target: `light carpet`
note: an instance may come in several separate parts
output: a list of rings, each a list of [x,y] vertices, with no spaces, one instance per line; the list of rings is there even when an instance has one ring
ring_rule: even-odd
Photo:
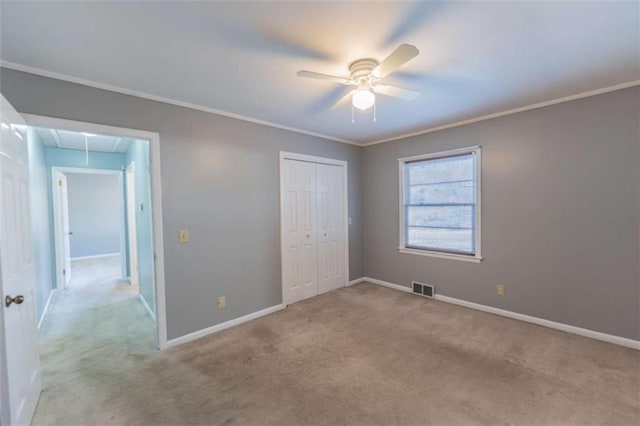
[[[96,279],[58,295],[43,330],[41,348],[44,389],[33,424],[42,425],[126,424],[131,425],[344,425],[472,425],[479,424],[560,425],[633,425],[640,419],[640,356],[638,351],[391,290],[367,283],[335,291],[293,305],[279,312],[162,353],[154,350],[154,327],[132,288],[112,277]]]

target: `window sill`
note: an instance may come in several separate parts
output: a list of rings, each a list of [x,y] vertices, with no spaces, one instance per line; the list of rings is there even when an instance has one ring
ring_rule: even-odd
[[[474,263],[479,263],[484,259],[480,256],[472,256],[459,254],[449,253],[437,252],[426,250],[412,249],[403,247],[399,247],[398,249],[400,253],[412,254],[425,256],[446,259],[462,261]]]

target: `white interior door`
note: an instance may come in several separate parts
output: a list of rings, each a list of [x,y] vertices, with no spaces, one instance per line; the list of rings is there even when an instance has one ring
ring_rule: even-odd
[[[345,286],[344,222],[345,218],[343,168],[335,165],[317,164],[316,168],[317,182],[317,222],[318,246],[317,251],[318,263],[318,293],[323,293]]]
[[[133,162],[126,168],[126,182],[127,200],[126,204],[127,212],[128,236],[128,247],[130,275],[130,283],[137,286],[139,278],[138,256],[137,243],[136,210],[135,193],[135,170]]]
[[[68,195],[67,178],[65,174],[58,170],[54,170],[54,189],[55,193],[54,208],[54,213],[56,222],[57,246],[56,253],[59,281],[65,289],[71,281],[71,266],[70,243],[71,230],[69,224]]]
[[[0,175],[0,284],[2,291],[0,314],[0,324],[2,331],[0,338],[0,351],[1,373],[0,424],[5,425],[26,425],[30,424],[41,390],[41,382],[37,338],[37,326],[34,295],[35,281],[35,269],[33,256],[32,233],[30,220],[27,135],[23,120],[3,96],[1,102]]]
[[[282,166],[283,192],[282,231],[283,245],[283,280],[285,304],[293,303],[317,295],[316,238],[316,165],[312,163],[292,160],[284,160]]]

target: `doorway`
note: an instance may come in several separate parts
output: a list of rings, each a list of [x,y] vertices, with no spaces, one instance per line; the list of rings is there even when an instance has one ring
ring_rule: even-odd
[[[163,240],[161,198],[159,136],[157,133],[28,114],[23,114],[26,123],[31,129],[46,128],[52,137],[52,146],[45,149],[52,151],[53,162],[46,159],[50,166],[55,163],[58,167],[77,168],[99,168],[115,170],[119,173],[120,185],[124,194],[122,219],[124,230],[121,234],[120,252],[121,256],[120,270],[121,280],[130,285],[132,280],[138,280],[137,303],[141,304],[154,323],[155,331],[155,346],[160,349],[167,348],[165,302]],[[59,136],[71,133],[82,136],[74,140],[75,156],[72,161],[61,164],[57,155],[63,143]],[[138,251],[136,271],[131,277],[131,251]],[[118,152],[125,156],[125,162],[114,163],[109,155]],[[135,236],[136,245],[132,250],[130,246],[129,233],[130,229]],[[57,276],[57,267],[55,263],[52,267],[54,275],[53,279],[54,283],[59,282]],[[134,190],[127,193],[127,168],[130,164],[134,166],[130,168],[128,187]],[[85,150],[87,144],[91,147],[103,146],[94,152]],[[49,186],[53,188],[53,175],[49,173]],[[44,305],[45,314],[50,305],[51,298]],[[79,236],[70,228],[72,239]],[[127,218],[129,212],[136,212],[132,219]],[[54,228],[54,221],[52,216],[50,228]],[[104,139],[100,137],[109,137],[110,142]],[[52,240],[52,251],[55,245]]]
[[[53,216],[55,267],[57,274],[57,290],[70,291],[64,296],[72,300],[74,295],[85,300],[84,306],[76,306],[77,310],[112,302],[119,298],[134,295],[155,322],[154,255],[150,189],[149,158],[149,142],[144,140],[37,127],[33,136],[34,143],[44,145],[46,162],[51,169],[51,193]],[[141,164],[142,172],[136,172],[136,164]],[[55,300],[60,305],[62,296]],[[84,141],[84,150],[78,150]]]
[[[64,289],[87,281],[86,273],[97,277],[104,275],[126,280],[127,275],[127,262],[126,255],[129,250],[126,238],[127,230],[124,212],[125,206],[124,199],[125,195],[121,171],[95,168],[67,167],[55,167],[51,167],[52,197],[56,267],[56,289]],[[71,153],[62,149],[55,152],[58,160]],[[77,270],[86,271],[85,275],[75,276]],[[88,265],[93,265],[93,270],[88,269]]]
[[[281,240],[283,291],[283,303],[290,304],[345,286],[348,279],[348,232],[347,163],[343,161],[292,153],[281,152],[280,157],[281,224]]]

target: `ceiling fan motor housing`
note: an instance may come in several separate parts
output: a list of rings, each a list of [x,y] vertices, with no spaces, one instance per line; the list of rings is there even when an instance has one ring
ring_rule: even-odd
[[[374,59],[362,59],[356,61],[351,64],[349,68],[351,77],[352,80],[358,83],[370,83],[370,78],[373,77],[371,73],[380,63]]]

